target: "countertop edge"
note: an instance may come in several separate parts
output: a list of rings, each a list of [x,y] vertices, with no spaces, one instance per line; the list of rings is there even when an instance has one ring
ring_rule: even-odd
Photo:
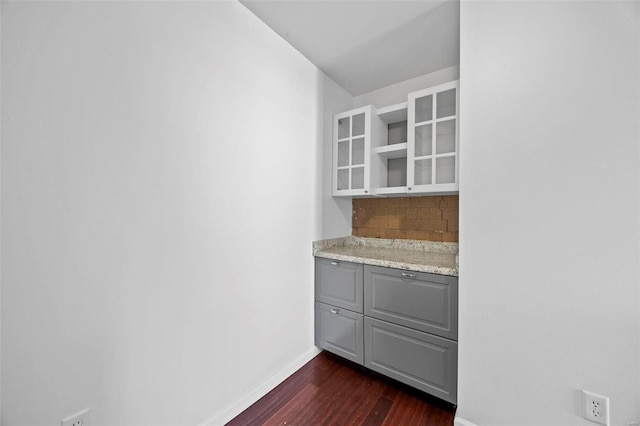
[[[314,241],[312,243],[312,252],[314,256],[320,251],[328,249],[334,247],[342,247],[348,245],[352,243],[352,236],[347,236],[345,237],[341,237],[322,240]]]
[[[451,268],[400,262],[395,261],[375,259],[355,256],[323,252],[322,250],[315,251],[314,256],[329,259],[370,265],[375,266],[387,267],[407,270],[417,272],[423,272],[449,276],[458,277],[458,272],[457,268]]]
[[[357,246],[361,246],[391,249],[399,249],[417,251],[423,251],[454,254],[458,255],[458,243],[437,242],[422,240],[392,239],[386,239],[350,236],[341,237],[314,241],[312,243],[312,252],[315,257],[317,252],[329,249],[334,247]]]

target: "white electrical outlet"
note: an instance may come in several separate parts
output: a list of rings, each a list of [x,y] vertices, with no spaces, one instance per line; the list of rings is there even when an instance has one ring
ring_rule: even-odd
[[[583,391],[584,408],[583,417],[594,422],[609,426],[609,398],[601,395],[586,391]]]
[[[61,426],[90,426],[89,420],[89,416],[90,408],[87,408],[77,413],[72,415],[71,415],[61,420]]]

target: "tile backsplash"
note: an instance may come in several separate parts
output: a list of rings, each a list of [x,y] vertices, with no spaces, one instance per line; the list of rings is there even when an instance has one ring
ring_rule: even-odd
[[[446,196],[371,198],[352,199],[352,236],[392,239],[409,239],[445,242],[458,242],[458,195]]]

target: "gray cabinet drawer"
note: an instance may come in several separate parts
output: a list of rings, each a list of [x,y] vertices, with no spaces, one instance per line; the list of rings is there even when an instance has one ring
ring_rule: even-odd
[[[371,318],[365,317],[365,367],[383,374],[454,404],[457,404],[457,343],[450,340]]]
[[[319,302],[315,302],[315,345],[330,352],[334,353],[347,359],[362,365],[364,361],[363,315],[351,311],[328,305]]]
[[[368,316],[398,324],[451,339],[456,340],[458,328],[457,319],[458,281],[456,277],[452,277],[426,273],[405,271],[395,269],[365,265],[364,270],[364,314]]]
[[[323,258],[316,258],[315,263],[315,300],[335,306],[361,313],[363,312],[363,265],[354,263],[337,261]]]

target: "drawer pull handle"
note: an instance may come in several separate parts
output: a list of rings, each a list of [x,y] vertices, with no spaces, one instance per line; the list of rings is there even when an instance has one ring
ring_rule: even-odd
[[[341,310],[333,308],[331,308],[331,313],[336,314],[340,314]]]
[[[341,263],[336,261],[335,261],[331,261],[330,264],[334,266],[337,266]]]
[[[416,274],[412,273],[407,273],[403,272],[402,274],[401,272],[401,276],[407,278],[415,278],[416,276]]]

